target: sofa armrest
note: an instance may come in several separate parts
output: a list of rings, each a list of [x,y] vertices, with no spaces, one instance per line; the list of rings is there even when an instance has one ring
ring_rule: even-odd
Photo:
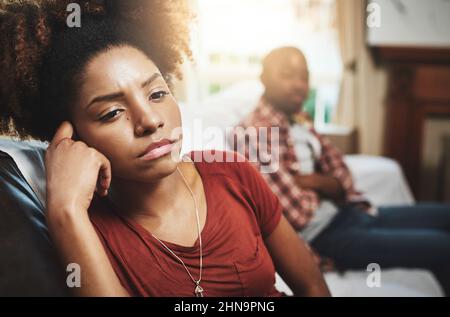
[[[45,211],[38,197],[27,181],[15,162],[7,153],[0,151],[0,265],[0,296],[68,296],[67,288],[65,282],[64,272],[48,235],[45,218]]]
[[[397,162],[391,159],[383,157],[363,155],[345,155],[344,159],[352,174],[356,189],[363,192],[366,197],[376,206],[397,205],[409,205],[415,202],[408,184],[405,178],[401,168]]]

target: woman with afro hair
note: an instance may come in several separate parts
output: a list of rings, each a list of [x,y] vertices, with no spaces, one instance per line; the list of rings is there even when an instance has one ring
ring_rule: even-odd
[[[192,16],[183,0],[120,1],[106,0],[89,1],[45,0],[0,0],[0,92],[0,134],[50,141],[45,157],[46,175],[46,215],[49,232],[64,266],[74,262],[81,268],[81,286],[73,288],[74,295],[87,296],[283,296],[275,287],[275,270],[279,273],[297,296],[328,296],[329,292],[308,248],[298,237],[281,213],[281,205],[253,165],[233,152],[193,152],[180,159],[182,134],[180,112],[170,89],[172,77],[180,77],[179,67],[185,57],[190,57],[188,24]],[[81,27],[70,27],[66,24],[68,3],[77,3],[81,9]],[[224,160],[207,160],[209,154]],[[233,162],[225,163],[225,156],[233,158]]]

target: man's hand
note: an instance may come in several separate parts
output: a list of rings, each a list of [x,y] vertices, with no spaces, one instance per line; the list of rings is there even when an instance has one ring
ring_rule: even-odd
[[[297,183],[301,188],[316,191],[320,191],[321,184],[323,181],[323,176],[319,175],[321,174],[316,174],[304,175],[300,175],[297,179]]]
[[[303,189],[312,190],[317,192],[322,196],[329,198],[337,202],[343,201],[345,192],[341,184],[336,178],[326,175],[315,173],[308,175],[301,175],[296,178],[298,186]]]

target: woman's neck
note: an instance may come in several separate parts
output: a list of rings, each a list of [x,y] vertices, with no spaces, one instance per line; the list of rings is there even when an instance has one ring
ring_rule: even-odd
[[[137,217],[162,218],[168,214],[176,210],[176,197],[179,197],[178,193],[183,192],[183,180],[177,169],[173,173],[163,178],[151,183],[138,182],[119,178],[113,179],[108,198],[119,211],[125,216],[133,218]],[[179,164],[179,169],[181,164]]]

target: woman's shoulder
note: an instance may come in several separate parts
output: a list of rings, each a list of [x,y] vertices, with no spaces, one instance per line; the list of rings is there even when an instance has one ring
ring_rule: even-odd
[[[119,216],[108,202],[107,198],[99,196],[95,193],[88,209],[88,214],[91,222],[95,228],[105,234],[116,229],[122,225],[121,220]]]

